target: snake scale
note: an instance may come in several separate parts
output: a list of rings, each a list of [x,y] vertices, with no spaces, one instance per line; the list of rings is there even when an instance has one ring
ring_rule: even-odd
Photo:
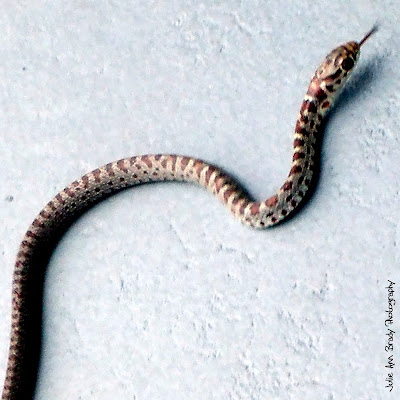
[[[274,226],[286,218],[304,201],[314,175],[318,153],[317,144],[322,134],[321,124],[324,118],[354,67],[358,59],[361,45],[377,30],[374,26],[360,42],[351,41],[336,48],[328,54],[313,76],[302,104],[295,128],[292,165],[286,181],[272,197],[260,202],[251,200],[236,181],[217,167],[195,158],[183,156],[161,154],[136,156],[110,163],[84,175],[60,192],[48,203],[34,220],[25,235],[20,245],[15,264],[12,287],[12,304],[11,331],[8,361],[2,396],[2,400],[23,400],[32,399],[34,391],[40,348],[41,305],[43,285],[42,280],[48,259],[59,238],[72,222],[83,212],[102,199],[123,189],[143,183],[165,181],[180,181],[196,183],[204,187],[217,196],[224,205],[243,223],[258,229]]]

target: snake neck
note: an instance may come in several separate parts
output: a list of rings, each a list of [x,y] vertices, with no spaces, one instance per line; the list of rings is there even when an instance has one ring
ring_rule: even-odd
[[[293,145],[293,154],[291,167],[287,178],[276,194],[262,202],[250,202],[245,211],[243,218],[244,223],[256,228],[263,228],[273,226],[284,220],[291,214],[308,198],[315,182],[315,178],[319,162],[319,149],[322,137],[324,121],[349,76],[348,71],[338,68],[335,73],[323,79],[319,78],[321,65],[314,74],[302,103],[298,118],[296,122]]]

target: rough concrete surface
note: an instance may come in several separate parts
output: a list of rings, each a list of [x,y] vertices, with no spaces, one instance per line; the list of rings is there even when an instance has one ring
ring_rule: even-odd
[[[364,46],[359,64],[331,116],[325,130],[320,180],[311,201],[294,219],[269,231],[254,231],[237,223],[211,195],[199,187],[179,184],[148,185],[128,191],[107,200],[80,218],[61,240],[50,263],[45,284],[43,347],[36,399],[166,399],[395,399],[400,391],[400,303],[393,309],[394,351],[385,352],[387,337],[388,279],[396,283],[394,297],[400,300],[400,211],[399,207],[400,113],[400,8],[397,0],[315,1],[269,1],[109,0],[37,1],[8,0],[1,2],[0,25],[0,380],[5,370],[10,325],[10,289],[14,258],[24,231],[44,204],[59,190],[84,173],[110,161],[138,154],[164,152],[192,155],[217,164],[234,174],[257,199],[269,197],[285,179],[290,164],[293,126],[310,77],[323,57],[336,45],[360,38],[378,20],[381,30]],[[393,372],[393,392],[385,388],[387,373]],[[393,370],[385,368],[392,353],[396,364]]]

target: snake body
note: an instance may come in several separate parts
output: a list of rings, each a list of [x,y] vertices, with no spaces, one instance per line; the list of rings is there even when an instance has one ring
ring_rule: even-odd
[[[282,186],[272,197],[260,202],[251,200],[236,181],[217,167],[195,158],[183,156],[160,154],[136,156],[107,164],[84,175],[56,195],[42,210],[31,224],[22,241],[17,256],[14,270],[12,288],[12,323],[8,361],[2,396],[2,400],[14,400],[31,399],[33,395],[40,345],[40,313],[42,294],[42,280],[47,261],[59,237],[80,214],[102,199],[123,189],[148,182],[171,181],[180,181],[196,183],[212,192],[242,223],[259,229],[273,226],[285,219],[302,203],[309,189],[315,170],[318,141],[322,134],[321,124],[339,91],[344,84],[357,61],[361,46],[377,28],[373,28],[359,43],[352,41],[336,48],[328,54],[313,76],[301,107],[295,128],[292,165],[287,178]]]

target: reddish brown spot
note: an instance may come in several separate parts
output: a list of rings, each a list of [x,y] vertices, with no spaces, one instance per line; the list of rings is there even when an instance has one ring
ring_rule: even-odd
[[[202,164],[204,163],[199,160],[196,160],[196,161],[194,165],[194,169],[195,169],[197,174],[200,175],[204,165]]]
[[[304,140],[300,139],[295,139],[293,143],[293,145],[295,148],[298,147],[303,147],[304,145]]]
[[[186,170],[185,169],[189,163],[190,159],[189,157],[183,157],[181,160],[181,166],[182,170]]]
[[[164,158],[161,162],[162,167],[165,168],[167,167],[167,163],[168,159],[166,158]]]
[[[153,176],[157,176],[159,174],[157,172],[153,172],[152,174]]]
[[[295,131],[298,132],[302,130],[303,128],[303,123],[302,125],[301,121],[297,120],[296,122]]]
[[[141,157],[141,161],[145,163],[149,169],[150,168],[152,167],[152,163],[151,160],[150,160],[148,155],[145,155]]]
[[[125,180],[125,178],[123,177],[121,177],[119,178],[120,182],[124,182]]]
[[[310,132],[309,132],[307,128],[303,126],[302,125],[300,121],[298,121],[297,120],[295,129],[296,133],[306,136],[308,136]]]
[[[250,208],[250,213],[253,215],[255,215],[259,213],[260,207],[260,203],[258,202],[254,202]]]
[[[58,193],[55,197],[60,204],[65,204],[65,202],[60,193]]]
[[[209,166],[207,171],[205,175],[205,180],[206,184],[208,184],[210,180],[212,173],[216,170],[215,167]]]
[[[128,173],[128,170],[125,164],[125,160],[123,159],[122,159],[117,162],[117,166],[122,172],[127,173]]]
[[[224,193],[223,198],[224,196],[224,201],[227,202],[228,202],[229,199],[231,195],[232,195],[234,191],[231,189],[227,189]]]
[[[278,222],[277,221],[277,218],[274,216],[271,217],[271,222],[274,223]]]
[[[278,197],[279,196],[275,195],[271,197],[265,201],[265,203],[268,207],[272,207],[276,205],[278,201]]]
[[[36,235],[31,231],[29,229],[26,233],[26,236],[33,238],[36,238]]]
[[[281,215],[284,216],[286,216],[288,212],[286,211],[288,210],[282,209],[281,211]]]
[[[240,214],[243,214],[246,207],[248,203],[246,202],[240,206],[239,210]]]
[[[301,152],[297,152],[295,153],[294,153],[293,157],[293,161],[300,159],[301,159],[305,158],[305,154]]]
[[[95,182],[98,183],[101,181],[101,171],[99,169],[95,169],[92,173],[95,179]]]
[[[294,184],[290,181],[286,181],[282,187],[281,189],[285,191],[291,190],[293,185]]]
[[[70,198],[74,198],[75,197],[75,193],[68,187],[64,189],[64,191]]]
[[[87,175],[83,175],[85,176],[82,176],[81,180],[83,184],[83,186],[86,190],[89,186],[89,177]]]
[[[326,109],[326,107],[327,109],[330,105],[329,101],[325,101],[322,105],[322,108]]]
[[[115,172],[114,172],[112,167],[112,163],[108,163],[105,167],[105,169],[107,172],[108,176],[112,177],[115,176]]]
[[[137,160],[137,158],[138,157],[134,156],[129,159],[130,163],[131,166],[135,164]]]
[[[301,173],[302,171],[302,167],[298,165],[292,167],[289,173],[289,176],[294,174]]]
[[[25,247],[32,247],[35,245],[25,240],[23,240],[21,244]]]
[[[158,154],[154,156],[154,158],[157,162],[158,161],[161,159],[162,155],[160,154]]]
[[[176,166],[177,157],[176,155],[173,155],[169,156],[169,158],[170,162],[171,160],[172,166],[171,168],[173,172],[175,172]]]

